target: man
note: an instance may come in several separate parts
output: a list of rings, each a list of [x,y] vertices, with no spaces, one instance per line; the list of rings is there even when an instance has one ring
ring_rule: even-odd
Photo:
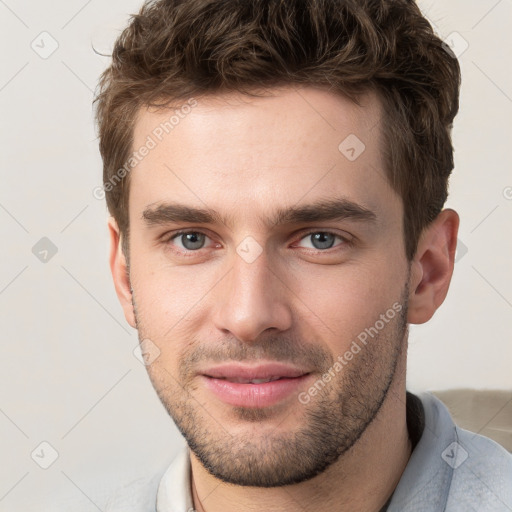
[[[454,157],[449,132],[458,109],[459,65],[411,0],[354,1],[340,0],[162,0],[145,4],[116,42],[112,64],[101,77],[97,113],[111,241],[110,263],[115,287],[129,325],[137,329],[151,383],[189,445],[164,474],[129,488],[111,503],[108,510],[208,511],[260,510],[435,511],[512,511],[512,456],[494,442],[456,427],[444,405],[430,394],[414,395],[406,391],[407,325],[427,322],[445,299],[452,276],[459,218],[455,211],[443,208]]]

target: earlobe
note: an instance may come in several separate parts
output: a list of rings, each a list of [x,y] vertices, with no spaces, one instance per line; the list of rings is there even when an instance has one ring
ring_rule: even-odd
[[[419,240],[416,254],[411,264],[411,275],[409,283],[410,291],[409,298],[408,323],[419,324],[424,323],[432,317],[439,306],[443,303],[448,291],[453,271],[459,221],[459,216],[454,210],[445,209],[438,216],[423,232]]]
[[[125,255],[122,249],[121,235],[116,221],[112,216],[109,220],[108,225],[110,240],[110,255],[109,262],[116,292],[117,295],[123,309],[126,320],[133,328],[136,328],[135,317],[133,309],[132,296],[131,288],[127,264]]]

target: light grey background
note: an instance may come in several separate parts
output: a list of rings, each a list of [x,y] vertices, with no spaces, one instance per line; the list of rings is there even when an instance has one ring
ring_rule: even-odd
[[[93,189],[101,184],[101,169],[91,104],[97,79],[110,60],[95,54],[90,45],[107,54],[129,14],[138,11],[141,1],[58,0],[47,2],[0,0],[0,36],[2,63],[0,74],[1,141],[0,234],[1,238],[0,305],[2,340],[0,407],[0,511],[103,510],[110,489],[141,475],[152,473],[170,461],[182,441],[150,385],[144,366],[133,355],[138,336],[125,322],[113,288],[107,264],[106,207],[92,195]],[[430,323],[411,328],[408,386],[412,391],[466,387],[477,388],[512,389],[510,324],[512,319],[512,180],[510,159],[512,103],[512,81],[510,72],[512,0],[433,0],[421,2],[422,9],[459,56],[463,73],[461,112],[455,122],[456,164],[448,204],[461,214],[459,257],[448,299]],[[39,466],[51,463],[54,449],[59,456],[47,470]],[[58,251],[53,256],[50,244],[41,238],[47,237]]]

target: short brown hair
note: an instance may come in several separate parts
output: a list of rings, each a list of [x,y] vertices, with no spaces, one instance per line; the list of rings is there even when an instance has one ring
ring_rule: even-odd
[[[331,91],[356,99],[364,92],[375,90],[384,107],[384,158],[389,182],[403,199],[406,257],[413,259],[421,231],[439,214],[447,198],[448,178],[453,168],[453,150],[451,140],[451,126],[458,109],[460,78],[459,64],[423,16],[413,0],[156,0],[145,3],[116,41],[112,56],[112,64],[101,74],[98,93],[95,99],[100,151],[103,161],[103,177],[109,211],[118,223],[123,239],[127,239],[129,226],[128,217],[129,172],[120,173],[132,151],[134,123],[139,109],[145,106],[167,106],[191,97],[230,91],[246,92],[282,85],[328,86]]]

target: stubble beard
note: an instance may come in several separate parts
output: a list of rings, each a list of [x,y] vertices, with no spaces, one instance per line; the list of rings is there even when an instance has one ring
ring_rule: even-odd
[[[303,409],[303,417],[292,430],[280,432],[277,425],[273,430],[263,429],[260,437],[254,434],[257,423],[272,419],[274,412],[272,408],[252,409],[232,406],[230,422],[236,417],[237,427],[244,424],[250,427],[244,434],[230,432],[227,423],[223,424],[223,418],[207,410],[209,404],[201,404],[193,394],[197,386],[191,376],[191,368],[201,351],[180,359],[179,377],[172,376],[171,372],[155,363],[147,368],[150,379],[163,405],[186,440],[190,448],[207,471],[221,481],[241,486],[276,487],[299,483],[310,479],[326,470],[356,443],[377,415],[387,396],[394,379],[399,359],[403,356],[407,339],[407,303],[408,291],[406,285],[401,298],[402,310],[347,363],[340,372],[305,405],[297,401],[291,408],[293,413]],[[312,348],[309,361],[315,361],[319,379],[334,363],[333,356]],[[237,349],[224,351],[223,361],[231,360],[226,354],[235,355],[234,360],[255,360],[253,349],[255,345],[237,345]],[[272,338],[261,345],[259,355],[265,354],[265,359],[274,359],[279,338]],[[134,298],[134,308],[140,340],[147,338],[142,319],[138,317]]]

